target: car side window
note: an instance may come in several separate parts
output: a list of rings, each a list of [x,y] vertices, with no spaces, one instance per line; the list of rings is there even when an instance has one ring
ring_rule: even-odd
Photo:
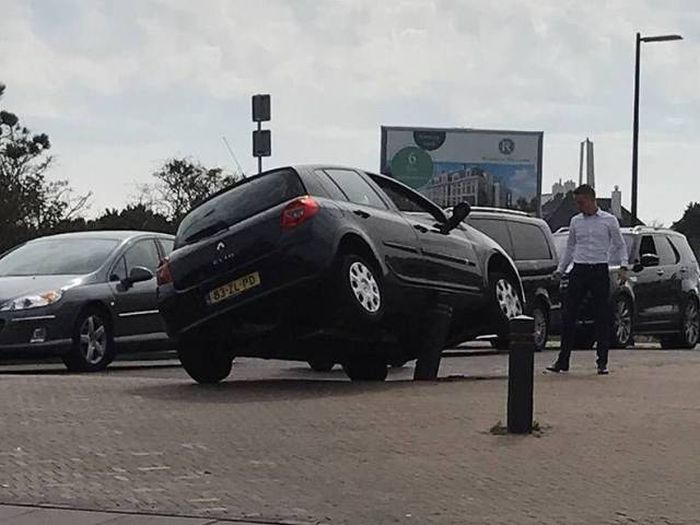
[[[663,266],[667,266],[676,264],[677,260],[671,246],[666,237],[658,235],[655,239],[655,242],[659,257],[659,265]]]
[[[372,179],[380,188],[386,196],[396,207],[401,213],[421,213],[428,214],[433,217],[436,221],[440,222],[445,219],[436,214],[435,210],[430,206],[420,197],[413,194],[402,187],[382,178],[369,175]]]
[[[162,239],[162,238],[158,240],[158,241],[161,247],[162,252],[165,257],[166,257],[170,255],[174,248],[174,240],[172,239]]]
[[[127,278],[126,263],[123,256],[119,258],[119,259],[113,268],[109,278],[111,282],[112,281],[121,281]]]
[[[129,248],[125,255],[127,276],[135,266],[145,267],[155,273],[160,259],[154,240],[149,239],[136,242],[131,248]]]
[[[467,220],[468,224],[485,234],[495,241],[512,257],[513,255],[513,247],[506,221],[473,218]]]
[[[325,172],[328,176],[337,186],[347,198],[350,202],[382,209],[387,209],[386,205],[369,183],[365,181],[359,173],[351,170],[333,169],[326,169]]]
[[[513,243],[513,253],[515,261],[524,260],[547,260],[552,259],[552,254],[544,232],[537,225],[513,221],[508,223]]]
[[[640,257],[646,254],[650,254],[657,255],[657,250],[654,241],[653,237],[650,235],[646,235],[642,237],[640,247]]]
[[[677,236],[673,236],[669,238],[669,239],[678,252],[682,254],[682,258],[685,259],[683,263],[690,263],[697,264],[697,260],[695,254],[688,243],[684,238]]]
[[[666,240],[670,246],[673,252],[674,258],[674,263],[672,264],[677,264],[680,262],[681,258],[679,251],[676,248],[669,237],[666,237]]]
[[[319,181],[320,185],[329,197],[334,200],[339,201],[347,201],[348,199],[338,186],[332,181],[326,173],[321,170],[316,170],[315,173]]]

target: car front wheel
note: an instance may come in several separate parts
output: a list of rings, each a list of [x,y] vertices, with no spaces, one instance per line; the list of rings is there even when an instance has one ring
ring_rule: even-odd
[[[111,323],[108,315],[98,308],[87,308],[80,313],[74,325],[71,350],[67,355],[63,356],[63,362],[71,372],[95,372],[105,369],[113,359],[115,351]]]
[[[630,299],[624,296],[619,296],[614,303],[614,307],[611,340],[611,346],[614,348],[625,348],[632,345],[633,337],[633,307]]]
[[[535,351],[541,351],[545,349],[548,340],[549,332],[549,317],[546,308],[540,304],[538,304],[533,308],[532,315],[534,322],[534,332],[533,337],[534,341]]]

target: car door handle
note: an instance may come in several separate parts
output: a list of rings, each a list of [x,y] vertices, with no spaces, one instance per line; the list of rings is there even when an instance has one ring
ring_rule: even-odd
[[[430,230],[428,228],[422,225],[419,224],[415,224],[414,223],[413,228],[422,233],[426,233]]]
[[[353,213],[358,216],[364,219],[366,219],[370,217],[370,214],[362,210],[354,210]]]

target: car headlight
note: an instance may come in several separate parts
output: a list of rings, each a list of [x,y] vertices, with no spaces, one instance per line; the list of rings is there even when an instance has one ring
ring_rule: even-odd
[[[16,311],[48,306],[55,303],[60,300],[63,294],[63,290],[54,290],[43,293],[28,295],[16,298],[6,302],[0,305],[0,311]]]

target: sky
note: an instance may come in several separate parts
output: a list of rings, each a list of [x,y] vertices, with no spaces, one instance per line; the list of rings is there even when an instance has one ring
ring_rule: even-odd
[[[271,93],[273,156],[263,162],[266,167],[306,162],[343,164],[378,171],[381,125],[456,127],[544,131],[543,190],[559,179],[577,178],[579,143],[587,137],[595,142],[596,190],[604,197],[618,184],[628,206],[631,181],[631,143],[635,35],[682,34],[684,41],[642,44],[639,180],[639,216],[644,220],[669,224],[680,217],[689,200],[700,200],[700,171],[697,166],[700,141],[700,3],[695,0],[498,0],[237,0],[0,0],[0,81],[8,86],[0,106],[17,113],[32,130],[49,133],[55,160],[50,177],[68,179],[77,192],[93,191],[90,214],[125,205],[169,156],[188,156],[233,171],[236,167],[221,138],[225,135],[246,173],[256,172],[256,161],[251,155],[251,94]]]

